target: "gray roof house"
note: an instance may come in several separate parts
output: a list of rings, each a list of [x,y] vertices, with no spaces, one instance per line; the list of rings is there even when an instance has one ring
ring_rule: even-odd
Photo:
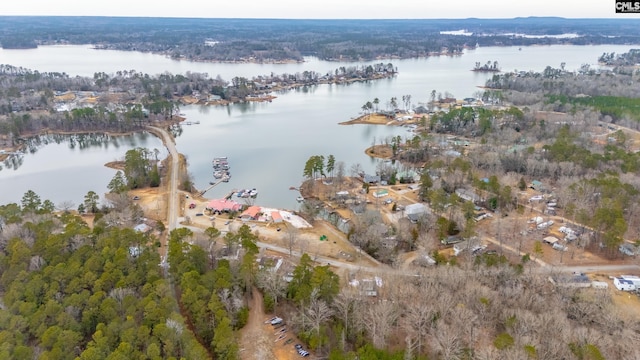
[[[404,210],[404,212],[407,217],[411,222],[415,223],[426,214],[428,213],[428,209],[427,206],[421,203],[414,203],[416,204],[411,204],[406,206]]]
[[[380,182],[381,179],[379,175],[374,175],[364,174],[363,181],[363,182],[367,183],[372,184]]]
[[[475,203],[481,200],[480,196],[470,190],[462,188],[455,189],[455,193],[461,198],[467,201],[471,201],[471,202]]]

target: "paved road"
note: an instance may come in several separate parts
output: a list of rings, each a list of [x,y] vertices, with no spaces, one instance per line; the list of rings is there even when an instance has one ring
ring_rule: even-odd
[[[178,226],[178,208],[179,204],[178,197],[178,191],[179,155],[176,148],[175,143],[171,135],[165,130],[161,128],[150,126],[146,127],[155,134],[160,136],[170,155],[171,160],[170,173],[168,178],[167,191],[168,200],[167,217],[168,232],[174,229]],[[165,236],[165,243],[161,248],[161,265],[164,269],[166,277],[168,265],[167,260],[168,256],[168,236]]]
[[[161,135],[162,140],[168,151],[171,158],[171,162],[168,187],[167,192],[168,190],[168,230],[170,231],[176,228],[178,224],[177,222],[178,206],[179,203],[178,198],[178,189],[179,157],[174,141],[170,134],[165,130],[161,128],[148,126],[150,129]]]

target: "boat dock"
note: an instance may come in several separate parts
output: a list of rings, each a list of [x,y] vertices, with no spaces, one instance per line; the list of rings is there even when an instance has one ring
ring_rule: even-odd
[[[202,196],[207,192],[219,184],[225,181],[223,180],[225,179],[220,179],[214,182],[210,183],[210,186],[206,188],[206,189],[201,192],[200,191],[200,196]]]

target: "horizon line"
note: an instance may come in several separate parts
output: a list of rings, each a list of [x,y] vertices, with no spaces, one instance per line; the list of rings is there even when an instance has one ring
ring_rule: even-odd
[[[419,20],[505,20],[532,19],[547,19],[570,20],[636,20],[640,21],[639,17],[629,17],[623,16],[629,14],[619,14],[615,17],[575,17],[553,16],[524,16],[487,18],[471,17],[449,18],[444,17],[432,18],[337,18],[287,18],[265,17],[200,17],[178,16],[165,16],[161,15],[153,16],[129,15],[45,15],[39,14],[33,15],[17,14],[5,15],[0,13],[0,17],[19,17],[32,18],[36,17],[49,18],[108,18],[163,19],[183,19],[206,20],[287,20],[348,21],[358,20],[379,21],[395,21],[402,20],[406,21]]]

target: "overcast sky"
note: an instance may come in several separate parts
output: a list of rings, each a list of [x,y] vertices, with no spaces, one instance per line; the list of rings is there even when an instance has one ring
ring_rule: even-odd
[[[351,18],[366,19],[422,19],[445,18],[507,18],[533,16],[555,16],[571,18],[610,18],[633,17],[640,18],[640,14],[621,16],[614,12],[614,0],[539,0],[535,1],[509,0],[462,0],[454,1],[432,0],[249,0],[203,0],[181,1],[151,0],[111,0],[107,1],[73,0],[56,1],[44,0],[3,0],[0,9],[0,15],[19,15],[128,16],[161,17],[234,18],[337,19]]]

